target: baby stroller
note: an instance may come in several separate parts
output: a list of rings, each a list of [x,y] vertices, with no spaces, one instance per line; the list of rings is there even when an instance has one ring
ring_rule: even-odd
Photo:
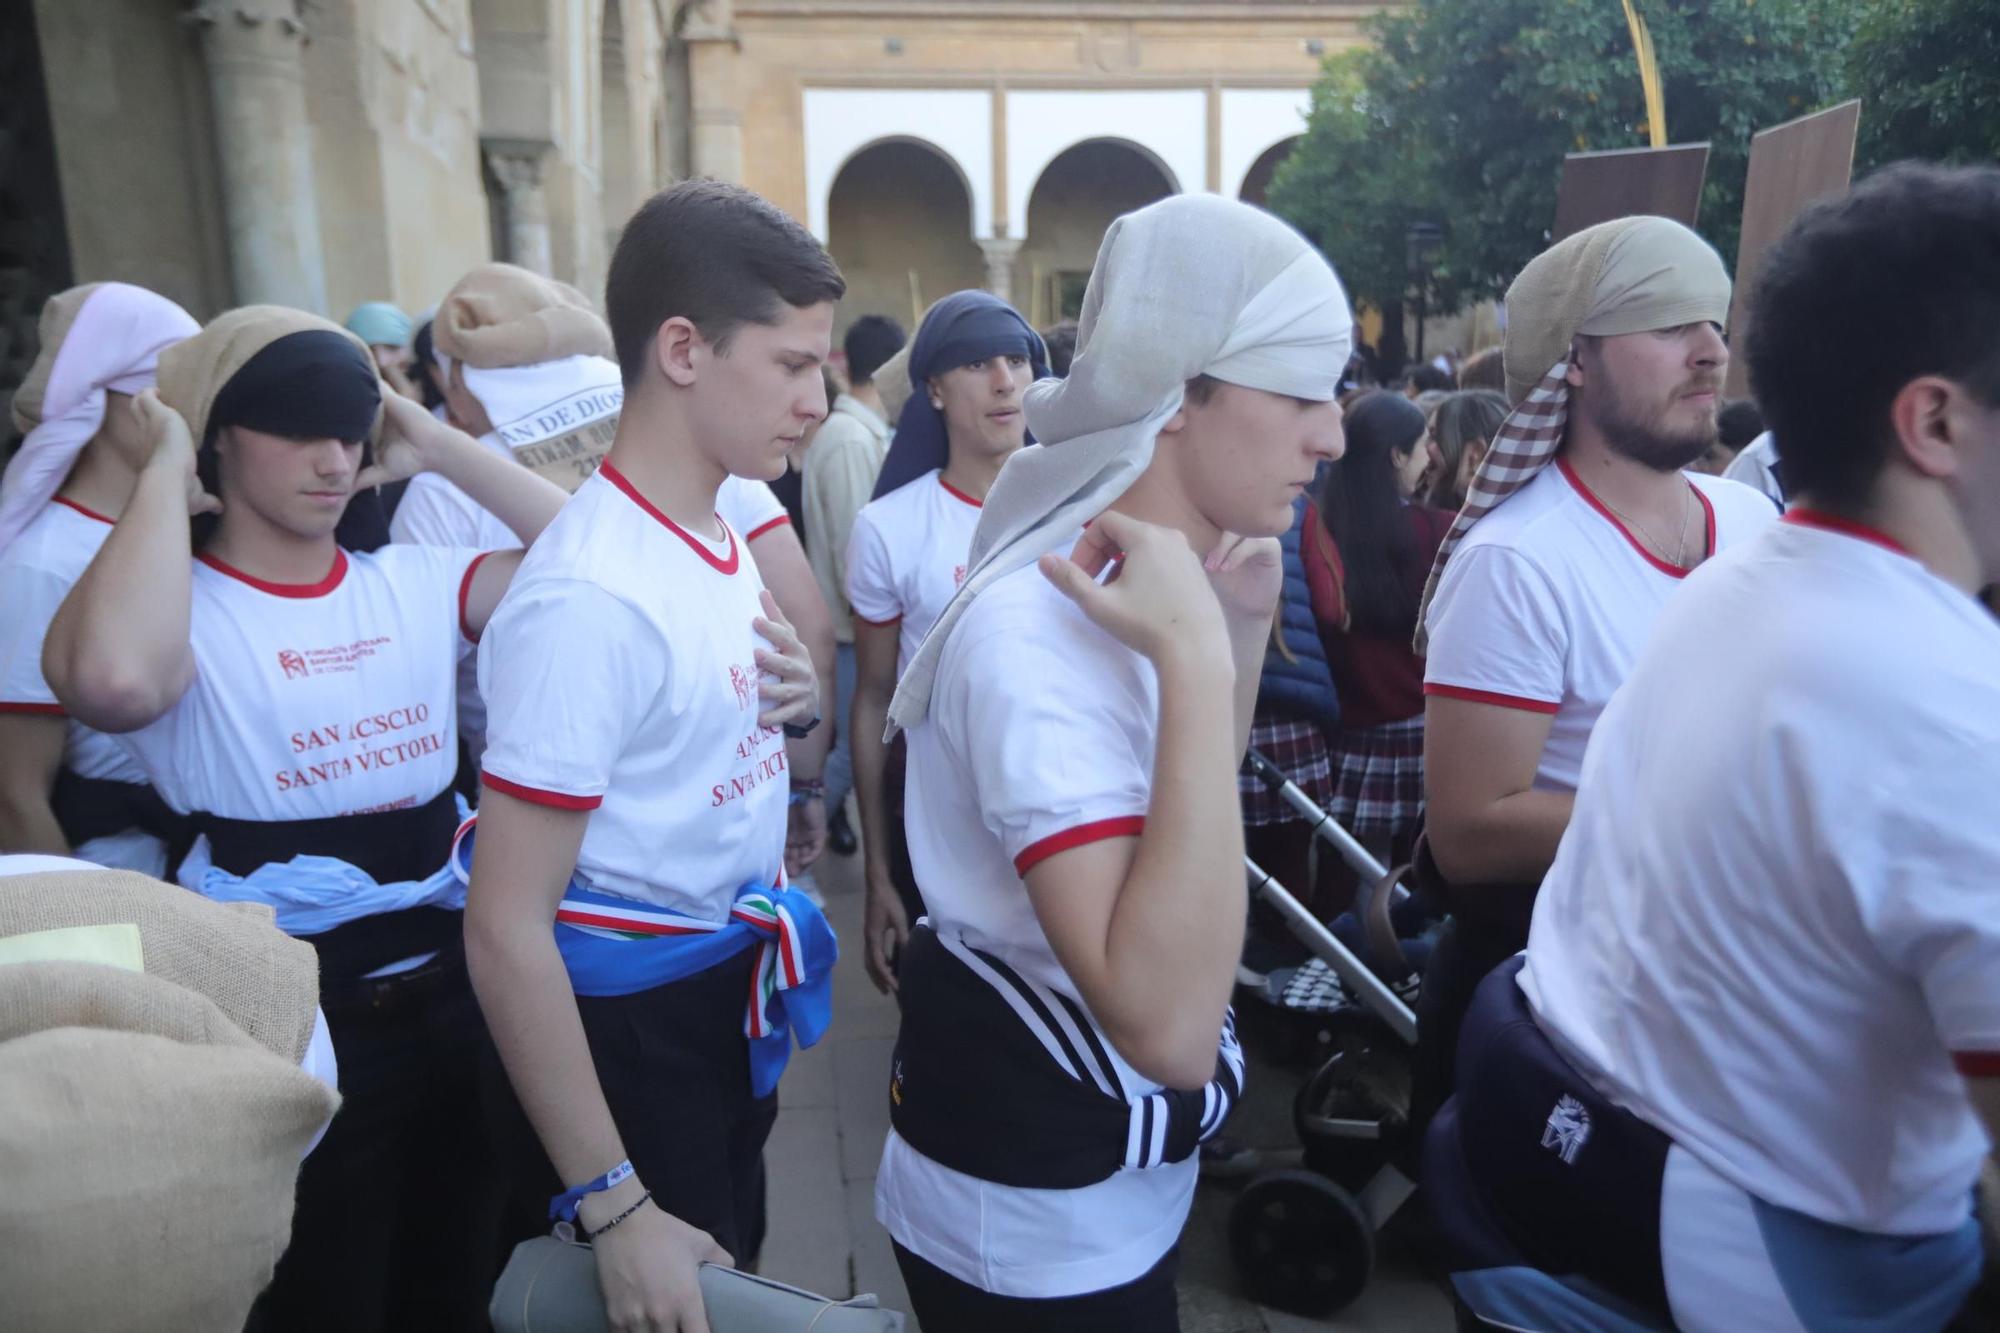
[[[1373,1272],[1376,1233],[1411,1196],[1415,1184],[1395,1165],[1408,1147],[1409,1052],[1416,1039],[1416,1016],[1403,997],[1271,875],[1245,857],[1251,891],[1264,900],[1341,984],[1344,1001],[1321,1015],[1332,1050],[1296,1094],[1293,1116],[1306,1167],[1269,1171],[1250,1180],[1234,1203],[1228,1225],[1232,1257],[1247,1293],[1263,1304],[1308,1316],[1324,1316],[1356,1300]],[[1266,757],[1252,749],[1245,760],[1249,771],[1301,814],[1362,881],[1355,908],[1372,955],[1408,970],[1391,922],[1391,908],[1404,894],[1401,871],[1391,873]]]

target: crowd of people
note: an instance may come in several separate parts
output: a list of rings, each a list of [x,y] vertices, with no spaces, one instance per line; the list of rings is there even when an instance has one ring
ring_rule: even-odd
[[[828,1030],[835,943],[811,871],[824,853],[863,857],[863,965],[901,1009],[875,1199],[917,1316],[929,1330],[1173,1330],[1178,1249],[1199,1174],[1245,1084],[1230,1000],[1273,956],[1243,888],[1246,853],[1334,921],[1354,897],[1290,805],[1238,769],[1253,746],[1419,891],[1398,918],[1420,1019],[1411,1108],[1423,1188],[1465,1317],[1533,1328],[1544,1297],[1595,1328],[1945,1328],[1980,1274],[1973,1190],[2000,1115],[2000,912],[1979,905],[2000,856],[1987,805],[2000,760],[2000,170],[1900,166],[1806,210],[1764,260],[1746,349],[1755,400],[1723,402],[1731,283],[1714,248],[1674,221],[1626,217],[1552,244],[1510,286],[1502,346],[1383,385],[1329,260],[1269,213],[1212,195],[1170,197],[1111,224],[1079,320],[1041,333],[991,293],[948,295],[909,331],[879,312],[837,321],[844,279],[809,232],[747,190],[703,180],[661,191],[625,224],[601,300],[506,263],[473,268],[419,320],[372,302],[345,321],[254,305],[207,322],[134,285],[94,282],[48,302],[0,498],[0,942],[63,973],[0,968],[0,987],[103,984],[107,956],[32,933],[186,914],[200,967],[149,940],[136,969],[219,998],[171,1032],[264,1061],[223,1123],[258,1122],[232,1167],[265,1192],[267,1240],[178,1283],[156,1326],[476,1329],[513,1247],[561,1223],[590,1244],[610,1328],[704,1331],[701,1264],[753,1266],[783,1187],[763,1166],[787,1057]],[[49,1257],[0,1294],[79,1328],[121,1295]],[[30,1125],[49,1066],[14,1065],[0,1118]],[[294,980],[244,997],[242,969]]]

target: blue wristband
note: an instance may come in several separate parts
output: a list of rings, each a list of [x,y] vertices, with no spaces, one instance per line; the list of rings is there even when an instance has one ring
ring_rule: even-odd
[[[549,1211],[550,1221],[574,1222],[580,1202],[588,1195],[609,1190],[636,1174],[629,1160],[624,1160],[599,1177],[552,1198]]]

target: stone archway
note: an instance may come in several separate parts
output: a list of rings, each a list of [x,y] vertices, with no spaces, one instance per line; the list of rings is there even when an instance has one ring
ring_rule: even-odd
[[[1037,180],[1029,196],[1027,234],[1014,268],[1016,306],[1040,328],[1075,315],[1081,304],[1084,287],[1106,228],[1116,217],[1178,192],[1178,184],[1158,158],[1142,147],[1124,140],[1096,139],[1074,145],[1053,159]]]
[[[1246,173],[1239,191],[1239,197],[1242,201],[1261,207],[1265,205],[1270,185],[1277,169],[1302,140],[1303,135],[1286,138],[1266,149],[1252,164]]]
[[[847,294],[839,309],[839,332],[861,314],[886,314],[912,330],[928,305],[953,291],[984,286],[986,271],[983,254],[973,237],[970,187],[957,166],[943,152],[919,139],[897,138],[877,141],[852,154],[836,174],[828,200],[828,248],[847,280]]]

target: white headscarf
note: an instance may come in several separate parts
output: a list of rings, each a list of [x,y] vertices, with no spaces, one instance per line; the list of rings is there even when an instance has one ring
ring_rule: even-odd
[[[1033,562],[1114,503],[1150,465],[1158,431],[1182,406],[1185,384],[1198,376],[1311,401],[1332,401],[1351,351],[1352,315],[1346,294],[1329,264],[1302,236],[1266,212],[1219,196],[1181,194],[1120,218],[1107,231],[1086,290],[1070,376],[1037,382],[1025,392],[1025,415],[1037,443],[1009,457],[988,494],[969,554],[967,577],[907,667],[889,710],[888,735],[923,719],[944,643],[970,603],[996,580]]]
[[[0,481],[0,551],[4,551],[59,490],[83,447],[103,427],[107,392],[135,394],[155,384],[158,353],[199,331],[199,324],[173,301],[145,289],[124,283],[108,282],[87,287],[66,332],[44,344],[37,363],[48,362],[44,388],[37,403],[16,398],[15,419],[27,436]],[[50,300],[53,307],[74,294],[65,292]],[[44,335],[51,333],[51,321],[44,319]],[[31,369],[29,383],[38,381]]]

